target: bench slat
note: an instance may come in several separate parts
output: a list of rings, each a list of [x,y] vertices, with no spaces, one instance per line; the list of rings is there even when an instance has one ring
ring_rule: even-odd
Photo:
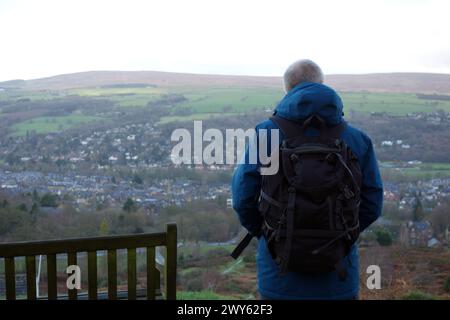
[[[26,263],[27,283],[27,299],[31,300],[35,300],[36,298],[36,261],[35,256],[27,256],[26,259]]]
[[[57,298],[57,265],[56,254],[50,254],[48,255],[47,256],[47,270],[48,296],[49,300],[56,300]]]
[[[136,249],[132,248],[128,248],[127,251],[127,262],[128,284],[128,299],[131,300],[136,300],[136,284],[137,280],[136,271]]]
[[[68,266],[73,265],[77,265],[77,253],[75,252],[70,252],[69,251],[67,260],[68,262]],[[77,289],[68,290],[68,296],[69,300],[76,300],[77,298]]]
[[[90,300],[96,300],[97,298],[97,255],[96,251],[92,251],[88,252],[88,296]]]
[[[15,262],[14,257],[8,257],[4,259],[5,265],[5,270],[6,299],[9,300],[15,300],[16,298],[15,274]]]
[[[111,300],[116,300],[117,298],[117,255],[116,250],[108,250],[108,255],[107,253],[108,259],[108,298]]]
[[[171,300],[176,300],[176,277],[177,255],[177,228],[176,224],[167,224],[166,227],[167,240],[166,245],[167,251],[166,249],[165,272],[165,289],[166,299]]]
[[[146,252],[147,250],[147,264],[146,262],[147,268],[147,299],[150,300],[154,300],[155,298],[156,282],[155,284],[156,279],[155,256],[155,247],[147,247]]]

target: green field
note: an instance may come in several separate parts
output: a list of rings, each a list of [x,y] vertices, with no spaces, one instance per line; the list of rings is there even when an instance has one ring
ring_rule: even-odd
[[[344,105],[344,111],[352,109],[356,111],[369,113],[372,112],[384,112],[395,115],[405,115],[412,112],[420,112],[429,113],[434,112],[440,109],[450,113],[450,101],[440,101],[419,99],[415,94],[397,93],[342,93],[341,95]]]
[[[234,116],[254,111],[273,110],[283,97],[282,88],[246,87],[183,87],[169,88],[148,86],[150,87],[96,87],[70,90],[58,92],[54,91],[31,91],[17,90],[0,92],[0,101],[24,99],[39,100],[45,99],[60,98],[66,95],[76,95],[95,98],[108,99],[114,102],[116,106],[126,108],[135,107],[139,108],[144,107],[150,102],[160,99],[163,94],[182,94],[187,100],[172,106],[171,115],[162,118],[160,123],[166,123],[176,121],[182,121],[203,120],[212,117]],[[430,113],[439,110],[450,112],[450,101],[418,99],[414,93],[382,93],[360,92],[342,92],[341,96],[344,104],[344,110],[348,116],[353,111],[366,113],[377,112],[383,112],[393,115],[405,115],[412,112],[421,112]],[[34,125],[21,123],[16,125],[17,134],[20,135],[31,129],[41,133],[56,130],[61,123],[66,128],[65,118],[61,117],[54,125],[50,124],[43,126],[40,118],[36,118]],[[74,123],[89,121],[85,116],[73,120]]]
[[[419,178],[428,176],[441,178],[446,177],[450,177],[450,163],[424,163],[416,167],[404,168],[400,170],[407,175],[413,176]]]
[[[35,91],[15,90],[9,91],[0,91],[0,101],[15,101],[21,99],[28,99],[33,101],[36,100],[48,100],[61,97],[65,95],[65,92],[49,91]]]
[[[179,92],[189,100],[179,105],[179,107],[186,107],[192,109],[193,112],[198,113],[223,112],[245,112],[257,109],[264,110],[268,108],[272,109],[283,96],[282,91],[277,89],[267,88],[206,88],[203,90],[198,89],[192,90],[183,90]]]
[[[236,116],[240,114],[238,113],[221,113],[215,112],[217,113],[198,113],[190,115],[182,116],[167,116],[161,117],[159,123],[162,124],[173,122],[191,121],[198,120],[205,120],[217,117],[218,118],[220,118],[226,116]]]
[[[146,106],[149,102],[155,100],[163,94],[167,92],[166,89],[150,87],[140,87],[136,88],[130,87],[132,88],[88,88],[72,90],[71,93],[82,96],[91,97],[106,98],[111,100],[115,102],[117,106],[124,107],[142,107]]]
[[[195,113],[230,112],[248,112],[256,109],[259,110],[274,109],[279,101],[283,98],[283,91],[271,88],[208,88],[204,90],[183,90],[179,92],[189,100],[178,105],[181,108],[185,107],[190,109]],[[450,112],[450,101],[440,101],[419,99],[415,94],[399,93],[383,93],[345,92],[340,94],[344,104],[344,110],[348,110],[352,109],[356,111],[368,113],[373,112],[384,112],[395,115],[405,115],[412,112],[423,112],[428,113],[440,110]]]
[[[17,123],[12,126],[13,136],[22,136],[26,135],[27,131],[30,132],[34,131],[34,132],[39,134],[53,132],[57,132],[61,131],[87,123],[95,121],[102,120],[103,118],[91,116],[79,115],[67,115],[69,116],[49,117],[39,117],[21,122]]]
[[[416,179],[441,178],[445,178],[450,177],[450,163],[427,163],[427,162],[415,165],[405,167],[400,164],[395,163],[391,162],[382,162],[381,165],[382,170],[395,174],[397,173],[404,176]]]
[[[152,87],[138,88],[87,88],[73,90],[69,93],[83,96],[105,98],[112,100],[120,107],[142,107],[159,98],[164,94],[173,93],[181,94],[188,100],[177,105],[173,117],[166,117],[160,121],[164,123],[175,121],[205,119],[213,114],[222,113],[222,115],[250,112],[254,110],[272,110],[283,97],[282,89],[272,88],[265,88],[245,87],[241,88],[231,87],[217,87],[193,88],[183,87],[175,89],[157,88]],[[450,101],[425,100],[417,98],[416,94],[408,93],[381,93],[359,92],[344,92],[340,94],[344,104],[344,111],[354,111],[366,113],[377,112],[383,112],[394,115],[405,115],[412,112],[421,112],[430,113],[439,110],[450,112]],[[191,115],[185,116],[176,116],[176,110],[187,109],[194,114],[203,114],[198,119]]]
[[[232,88],[217,88],[211,89],[210,88],[203,90],[182,90],[178,92],[184,95],[189,100],[177,105],[177,109],[187,108],[195,115],[163,117],[161,123],[176,121],[201,120],[206,119],[215,114],[220,116],[241,113],[250,112],[254,110],[273,110],[276,106],[283,96],[281,90],[257,88],[244,88],[240,89]],[[350,110],[364,113],[379,112],[383,112],[393,115],[404,115],[414,112],[421,112],[430,113],[439,110],[450,112],[450,101],[439,101],[418,99],[415,94],[393,93],[347,93],[340,93],[344,104],[344,110],[349,114]]]

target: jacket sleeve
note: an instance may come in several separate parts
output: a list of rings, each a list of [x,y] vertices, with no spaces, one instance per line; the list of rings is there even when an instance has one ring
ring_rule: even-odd
[[[250,234],[257,237],[261,234],[261,228],[263,220],[258,209],[258,200],[260,195],[262,183],[262,177],[260,171],[261,165],[259,155],[259,131],[262,129],[267,130],[267,137],[266,154],[270,156],[272,144],[272,140],[271,129],[279,129],[272,121],[267,120],[255,126],[255,134],[253,142],[256,142],[256,148],[258,152],[256,164],[249,163],[249,147],[247,146],[243,162],[237,166],[232,179],[232,190],[233,208],[236,212],[242,226],[247,229]],[[279,142],[283,139],[283,135],[281,131],[279,134]]]
[[[359,215],[360,227],[361,232],[368,227],[381,216],[383,203],[383,187],[381,178],[373,147],[372,141],[368,137],[368,148],[365,154],[364,159],[361,163],[362,173],[363,177],[361,193],[361,202]]]
[[[237,166],[232,179],[232,194],[233,208],[236,212],[241,223],[253,236],[258,236],[260,232],[262,221],[258,209],[258,200],[261,188],[261,177],[259,169],[259,164],[253,164],[243,163]],[[246,148],[245,158],[248,159],[249,148]]]
[[[256,164],[249,163],[249,146],[247,145],[243,163],[239,164],[234,173],[232,181],[232,191],[233,207],[237,214],[241,224],[251,234],[258,237],[261,233],[262,219],[258,209],[258,197],[259,199],[262,183],[262,178],[260,170],[259,146],[260,148],[259,133],[261,129],[267,130],[267,146],[266,154],[270,156],[272,142],[271,129],[279,129],[272,121],[266,120],[256,126],[254,139],[251,141],[256,142],[257,158]],[[281,141],[283,136],[280,131],[279,140]]]

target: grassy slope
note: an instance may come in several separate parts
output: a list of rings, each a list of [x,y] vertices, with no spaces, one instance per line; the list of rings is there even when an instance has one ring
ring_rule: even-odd
[[[107,98],[115,102],[117,106],[126,107],[141,107],[167,93],[179,93],[184,95],[188,100],[174,107],[174,114],[161,120],[165,123],[175,121],[186,121],[200,119],[206,119],[213,115],[224,116],[260,110],[273,109],[284,95],[280,88],[246,87],[208,87],[181,87],[171,88],[167,87],[121,88],[83,88],[66,91],[61,94],[74,94],[83,96]],[[411,112],[424,112],[428,113],[440,110],[450,112],[450,101],[439,101],[418,99],[414,93],[376,93],[354,92],[342,92],[341,96],[344,103],[344,110],[348,113],[352,111],[367,112],[384,112],[395,115],[405,115]],[[18,91],[0,94],[0,100],[16,100],[22,98],[29,98],[33,100],[49,99],[59,95],[55,92],[39,92]],[[192,114],[183,116],[177,115],[177,110],[188,109]]]
[[[142,107],[146,106],[148,102],[155,100],[163,94],[167,92],[167,90],[162,88],[147,87],[129,88],[97,88],[83,88],[69,91],[73,94],[82,96],[95,97],[107,98],[115,102],[117,106],[126,107]]]
[[[188,101],[180,105],[180,107],[187,107],[191,108],[193,112],[197,113],[220,112],[226,110],[238,112],[243,112],[250,111],[254,109],[261,109],[272,108],[282,98],[282,94],[281,90],[266,88],[206,88],[203,90],[194,89],[190,91],[184,90],[180,92],[188,98]]]
[[[384,112],[395,115],[404,115],[413,112],[423,112],[428,113],[436,111],[440,109],[445,111],[450,112],[450,101],[439,101],[418,99],[415,94],[399,93],[342,93],[342,97],[346,111],[353,109],[356,111],[365,112]]]
[[[409,167],[399,167],[396,163],[390,162],[381,163],[382,170],[393,170],[405,176],[413,177],[418,179],[427,178],[441,178],[450,177],[450,163],[424,163],[416,165]]]
[[[368,248],[360,248],[360,298],[364,300],[378,299],[383,300],[408,299],[450,299],[450,292],[445,291],[444,284],[450,276],[450,249],[442,248],[433,249],[395,246],[381,247],[376,245]],[[233,298],[242,299],[248,298],[253,299],[258,295],[256,289],[256,265],[252,263],[243,263],[239,268],[227,273],[225,280],[226,284],[222,289],[211,291],[190,292],[187,296],[193,299],[213,299],[218,296],[222,296],[222,299],[229,299]],[[369,275],[365,271],[369,265],[379,265],[382,273],[381,290],[369,290],[366,286],[366,282]],[[235,261],[230,261],[224,265],[222,264],[217,266],[221,271]],[[185,293],[181,291],[181,297],[185,297]]]
[[[37,133],[41,133],[56,132],[78,126],[78,125],[87,123],[89,122],[101,120],[102,118],[98,117],[81,115],[68,115],[70,116],[50,117],[39,117],[29,120],[17,123],[11,128],[14,130],[13,136],[24,136],[27,131],[34,131]]]
[[[257,109],[262,110],[273,109],[283,96],[282,88],[242,87],[216,87],[207,86],[203,87],[152,88],[88,88],[72,90],[71,93],[86,96],[102,97],[111,99],[121,106],[142,106],[165,93],[181,93],[189,100],[177,105],[177,109],[189,108],[194,114],[201,113],[217,113],[224,112],[231,113],[247,112]],[[440,109],[450,113],[450,101],[439,101],[418,99],[414,93],[378,93],[356,92],[342,92],[341,95],[346,111],[353,110],[363,112],[384,112],[396,115],[404,115],[411,112],[433,112]],[[190,120],[187,115],[185,120]]]
[[[450,277],[450,249],[446,248],[435,248],[437,249],[410,247],[393,246],[391,247],[382,247],[360,248],[361,274],[361,298],[369,300],[376,299],[417,299],[421,298],[436,299],[450,299],[450,292],[445,291],[444,286],[446,279]],[[368,265],[379,265],[381,269],[381,277],[382,281],[380,290],[368,290],[365,283],[368,276],[365,272]]]

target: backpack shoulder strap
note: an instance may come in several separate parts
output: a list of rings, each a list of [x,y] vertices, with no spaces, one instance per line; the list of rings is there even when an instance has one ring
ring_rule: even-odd
[[[278,116],[275,114],[269,118],[274,122],[279,128],[283,133],[286,139],[299,136],[303,134],[305,127],[305,123],[301,123],[283,118]],[[343,121],[337,125],[331,126],[326,126],[324,134],[331,138],[337,139],[340,138],[342,133],[345,129],[347,125],[345,121]]]
[[[294,121],[283,118],[276,115],[270,116],[270,120],[274,122],[279,128],[283,133],[285,137],[285,139],[301,135],[302,133],[302,128],[301,124]]]
[[[339,139],[346,128],[347,127],[347,123],[344,121],[342,121],[342,122],[338,124],[333,126],[329,126],[327,129],[327,134],[330,138]]]

